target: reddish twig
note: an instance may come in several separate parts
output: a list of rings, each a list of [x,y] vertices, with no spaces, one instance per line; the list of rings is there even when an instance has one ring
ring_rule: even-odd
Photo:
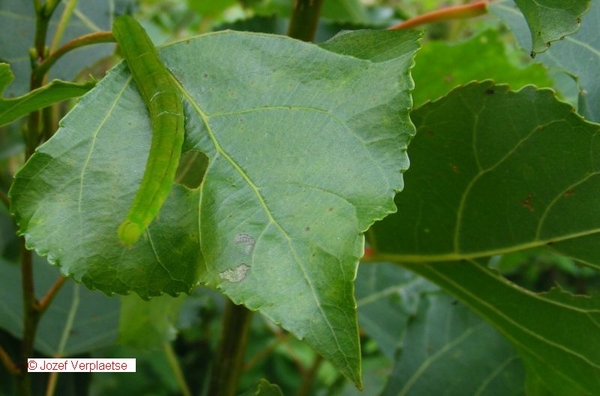
[[[16,375],[20,375],[21,371],[17,365],[14,362],[5,350],[0,346],[0,361],[2,361],[4,365],[11,374]]]
[[[421,25],[452,19],[469,18],[481,15],[487,13],[488,0],[480,0],[469,4],[452,6],[426,13],[404,21],[388,28],[388,30],[397,30],[414,28]]]

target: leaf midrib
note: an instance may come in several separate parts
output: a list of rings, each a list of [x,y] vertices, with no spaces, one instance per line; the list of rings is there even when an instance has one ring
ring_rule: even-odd
[[[266,203],[257,186],[243,170],[223,148],[216,137],[209,121],[210,116],[200,108],[194,99],[180,83],[176,79],[176,83],[182,93],[184,99],[188,101],[200,117],[206,128],[207,133],[213,144],[217,153],[221,155],[239,174],[255,194],[268,218],[270,223],[276,227],[286,240],[295,262],[300,269],[305,280],[311,291],[311,294],[320,312],[322,317],[327,325],[339,351],[345,350],[340,344],[333,326],[323,308],[323,304],[318,297],[318,293],[308,275],[304,266],[292,244],[292,240],[280,224],[276,221]],[[346,363],[346,366],[352,370],[352,366],[348,360],[346,355],[342,354]]]

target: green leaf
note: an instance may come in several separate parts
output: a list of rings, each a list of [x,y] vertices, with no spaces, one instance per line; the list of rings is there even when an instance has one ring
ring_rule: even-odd
[[[497,83],[507,83],[515,90],[529,84],[533,84],[539,87],[549,87],[553,85],[544,67],[538,64],[530,64],[526,67],[519,67],[508,59],[506,46],[495,30],[488,30],[476,35],[465,41],[457,44],[451,44],[435,41],[430,42],[417,53],[412,74],[415,84],[413,98],[416,108],[428,100],[436,99],[446,94],[454,87],[476,80],[492,79]],[[461,67],[456,67],[456,59],[460,59]]]
[[[369,15],[360,0],[328,0],[323,3],[321,14],[323,18],[338,22],[348,22],[356,24],[367,24],[371,22]]]
[[[0,97],[0,126],[11,122],[32,112],[49,106],[64,100],[80,96],[89,91],[96,83],[88,83],[83,85],[55,80],[50,83],[27,94],[17,98],[5,99]],[[11,82],[14,78],[9,65],[4,63],[0,63],[0,96]]]
[[[582,15],[586,12],[592,0],[574,0],[568,1],[546,0],[515,0],[515,2],[524,16],[529,27],[531,38],[531,55],[532,57],[547,50],[553,41],[561,40],[566,36],[574,33],[578,30]],[[490,11],[504,15],[509,14],[518,15],[519,11],[515,8],[512,0],[502,0],[490,4]]]
[[[265,379],[261,379],[259,383],[256,388],[257,389],[250,390],[242,394],[242,396],[283,396],[281,389],[278,385],[271,383]]]
[[[600,39],[597,33],[600,16],[600,2],[593,1],[589,10],[582,18],[581,27],[577,33],[566,37],[552,46],[549,50],[538,58],[539,61],[553,67],[561,69],[573,75],[579,85],[579,100],[578,111],[588,119],[596,122],[600,121]],[[505,20],[523,47],[527,48],[527,44],[526,24],[521,15],[514,15],[501,11],[507,7],[499,4],[500,8],[496,13]]]
[[[177,332],[175,325],[177,321],[181,307],[185,300],[185,296],[181,295],[177,298],[173,298],[169,296],[156,297],[148,301],[141,300],[137,295],[121,296],[121,306],[119,326],[119,340],[122,344],[142,349],[162,348],[164,344],[175,339]]]
[[[28,51],[34,41],[36,23],[33,2],[17,0],[2,0],[0,16],[0,25],[3,29],[4,34],[0,35],[0,61],[10,63],[16,79],[7,92],[8,96],[17,95],[22,95],[28,92],[30,69],[30,59]],[[113,14],[123,14],[132,4],[132,0],[101,0],[91,1],[78,1],[76,9],[62,37],[61,45],[77,37],[90,33],[110,30]],[[85,66],[89,66],[92,62],[110,55],[114,50],[114,44],[102,44],[80,48],[65,55],[54,65],[50,73],[50,79],[72,80]],[[64,10],[64,2],[60,2],[49,24],[47,45],[50,45],[60,18]]]
[[[410,316],[415,316],[421,295],[428,291],[439,290],[439,288],[410,272],[390,263],[360,264],[356,282],[356,295],[359,311],[359,323],[362,329],[377,342],[381,351],[389,360],[393,361],[396,350],[404,332]]]
[[[192,190],[176,185],[156,221],[138,243],[128,250],[117,241],[116,230],[139,185],[150,142],[150,130],[145,109],[123,65],[117,67],[73,109],[54,138],[42,146],[19,173],[11,190],[12,208],[28,246],[45,255],[76,280],[109,293],[137,292],[141,297],[189,291],[199,282],[220,290],[235,302],[257,310],[311,345],[355,383],[360,385],[360,360],[353,284],[359,257],[363,255],[363,232],[376,220],[395,210],[393,195],[402,188],[402,171],[409,167],[405,149],[414,131],[409,119],[412,57],[418,46],[416,32],[362,32],[338,36],[327,49],[283,37],[227,32],[202,36],[163,48],[159,53],[182,87],[186,110],[186,150],[202,150],[210,161],[200,188]],[[345,55],[372,41],[381,45],[359,57]]]
[[[556,100],[551,90],[538,90],[530,86],[513,93],[507,87],[485,82],[470,84],[452,91],[447,97],[424,105],[411,114],[419,132],[411,144],[411,171],[407,175],[407,189],[395,199],[400,212],[374,225],[374,241],[379,252],[373,258],[394,261],[433,281],[454,294],[489,321],[514,344],[525,361],[530,378],[538,377],[550,389],[576,389],[592,394],[600,392],[600,349],[596,348],[600,305],[597,299],[576,297],[557,291],[547,294],[536,295],[508,283],[495,274],[472,260],[534,247],[550,246],[597,269],[600,263],[600,212],[596,201],[600,192],[598,135],[599,125],[586,122],[567,105]]]
[[[597,135],[600,130],[599,125],[586,122],[566,104],[556,100],[551,90],[537,90],[529,85],[518,92],[510,92],[507,86],[496,86],[489,82],[474,83],[452,91],[447,97],[423,106],[411,114],[420,134],[411,145],[412,168],[407,181],[413,184],[396,199],[401,215],[391,216],[381,224],[382,229],[409,229],[407,235],[400,239],[391,233],[378,235],[378,247],[386,246],[386,251],[393,254],[394,261],[443,261],[482,257],[546,245],[584,261],[600,269],[600,244],[593,246],[599,237],[600,213],[594,200],[600,186],[598,174],[600,163]]]
[[[101,293],[90,291],[75,282],[68,281],[57,294],[39,322],[35,344],[35,349],[49,356],[66,356],[79,354],[110,345],[116,341],[119,316],[119,300],[107,297]],[[0,289],[0,327],[7,331],[19,340],[22,336],[23,328],[22,296],[20,268],[18,264],[0,260],[0,278],[2,282]],[[56,269],[48,265],[45,260],[37,259],[34,261],[35,281],[35,290],[42,295],[47,291],[58,278]]]
[[[510,345],[494,328],[446,294],[438,292],[427,294],[421,298],[418,312],[409,325],[386,388],[382,395],[472,395],[522,395],[524,388],[524,376],[523,367],[518,356]]]
[[[600,389],[600,351],[597,334],[600,321],[600,301],[598,297],[574,296],[555,288],[550,293],[534,294],[507,281],[491,270],[471,260],[466,261],[431,264],[427,263],[402,264],[407,268],[439,285],[459,298],[474,311],[496,327],[516,348],[527,370],[527,386],[529,390],[533,386],[538,388],[535,394],[561,395],[582,394],[597,394]]]

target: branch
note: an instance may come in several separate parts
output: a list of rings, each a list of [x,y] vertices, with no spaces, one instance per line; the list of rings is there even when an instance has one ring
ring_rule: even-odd
[[[234,396],[236,394],[239,378],[241,373],[252,315],[251,311],[241,305],[236,305],[228,299],[226,305],[223,319],[223,323],[219,343],[219,348],[215,357],[213,364],[208,395]]]
[[[426,13],[404,21],[388,28],[388,30],[397,30],[414,28],[418,26],[446,20],[475,17],[487,13],[488,0],[480,0],[469,4],[452,6]]]
[[[10,202],[8,196],[4,191],[0,190],[0,202],[2,202],[6,207],[8,210],[10,207]]]
[[[67,278],[61,275],[48,291],[44,297],[39,301],[39,306],[40,314],[43,314],[48,307],[52,301],[67,279]]]
[[[288,36],[294,38],[309,42],[313,41],[316,33],[320,12],[324,0],[294,0],[294,7],[287,33]]]
[[[76,38],[68,42],[52,53],[32,71],[34,76],[39,79],[46,74],[52,65],[65,54],[75,49],[85,46],[94,44],[115,42],[111,32],[96,32]]]
[[[0,345],[0,359],[9,372],[14,375],[19,375],[21,372],[20,368],[16,365],[6,351]]]

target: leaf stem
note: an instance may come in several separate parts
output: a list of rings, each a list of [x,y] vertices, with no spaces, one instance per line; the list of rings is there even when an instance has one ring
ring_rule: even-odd
[[[17,383],[19,394],[24,395],[31,395],[31,380],[25,368],[27,367],[27,358],[33,354],[33,350],[36,332],[41,313],[39,304],[35,297],[33,277],[33,267],[32,252],[26,249],[25,244],[25,240],[21,236],[21,264],[22,286],[23,310],[23,319],[24,317],[20,365],[21,371],[17,378]]]
[[[294,0],[294,7],[287,33],[288,36],[294,38],[309,42],[313,41],[315,36],[318,24],[320,13],[324,0]]]
[[[317,353],[312,365],[309,370],[304,377],[303,382],[301,387],[296,394],[296,396],[307,396],[311,394],[310,392],[314,382],[317,373],[323,361],[323,357]]]
[[[9,372],[14,375],[18,375],[21,374],[21,370],[14,362],[10,356],[4,349],[1,345],[0,348],[0,359]]]
[[[213,395],[231,396],[235,395],[237,389],[245,352],[252,315],[251,311],[241,305],[236,305],[228,299],[226,304],[220,337],[218,350],[213,363],[208,394]]]
[[[423,14],[389,27],[388,30],[393,30],[408,29],[423,25],[446,20],[475,17],[487,13],[488,0],[481,0],[468,4],[451,6]]]
[[[37,67],[32,73],[38,78],[39,78],[45,75],[58,59],[67,53],[75,49],[85,46],[94,44],[116,42],[111,32],[96,32],[76,38],[66,43],[46,58]]]
[[[39,302],[40,314],[44,313],[58,292],[64,284],[67,278],[61,275],[57,280],[51,287],[43,298]]]
[[[167,342],[164,346],[164,351],[170,366],[175,376],[176,380],[179,385],[180,391],[183,396],[191,396],[190,390],[187,384],[180,365],[176,355],[172,347],[172,344]]]
[[[77,5],[78,0],[69,0],[62,14],[56,30],[50,47],[50,51],[55,51],[62,37],[70,19]]]
[[[10,207],[10,201],[7,194],[4,191],[0,190],[0,202],[2,202],[8,210]]]

